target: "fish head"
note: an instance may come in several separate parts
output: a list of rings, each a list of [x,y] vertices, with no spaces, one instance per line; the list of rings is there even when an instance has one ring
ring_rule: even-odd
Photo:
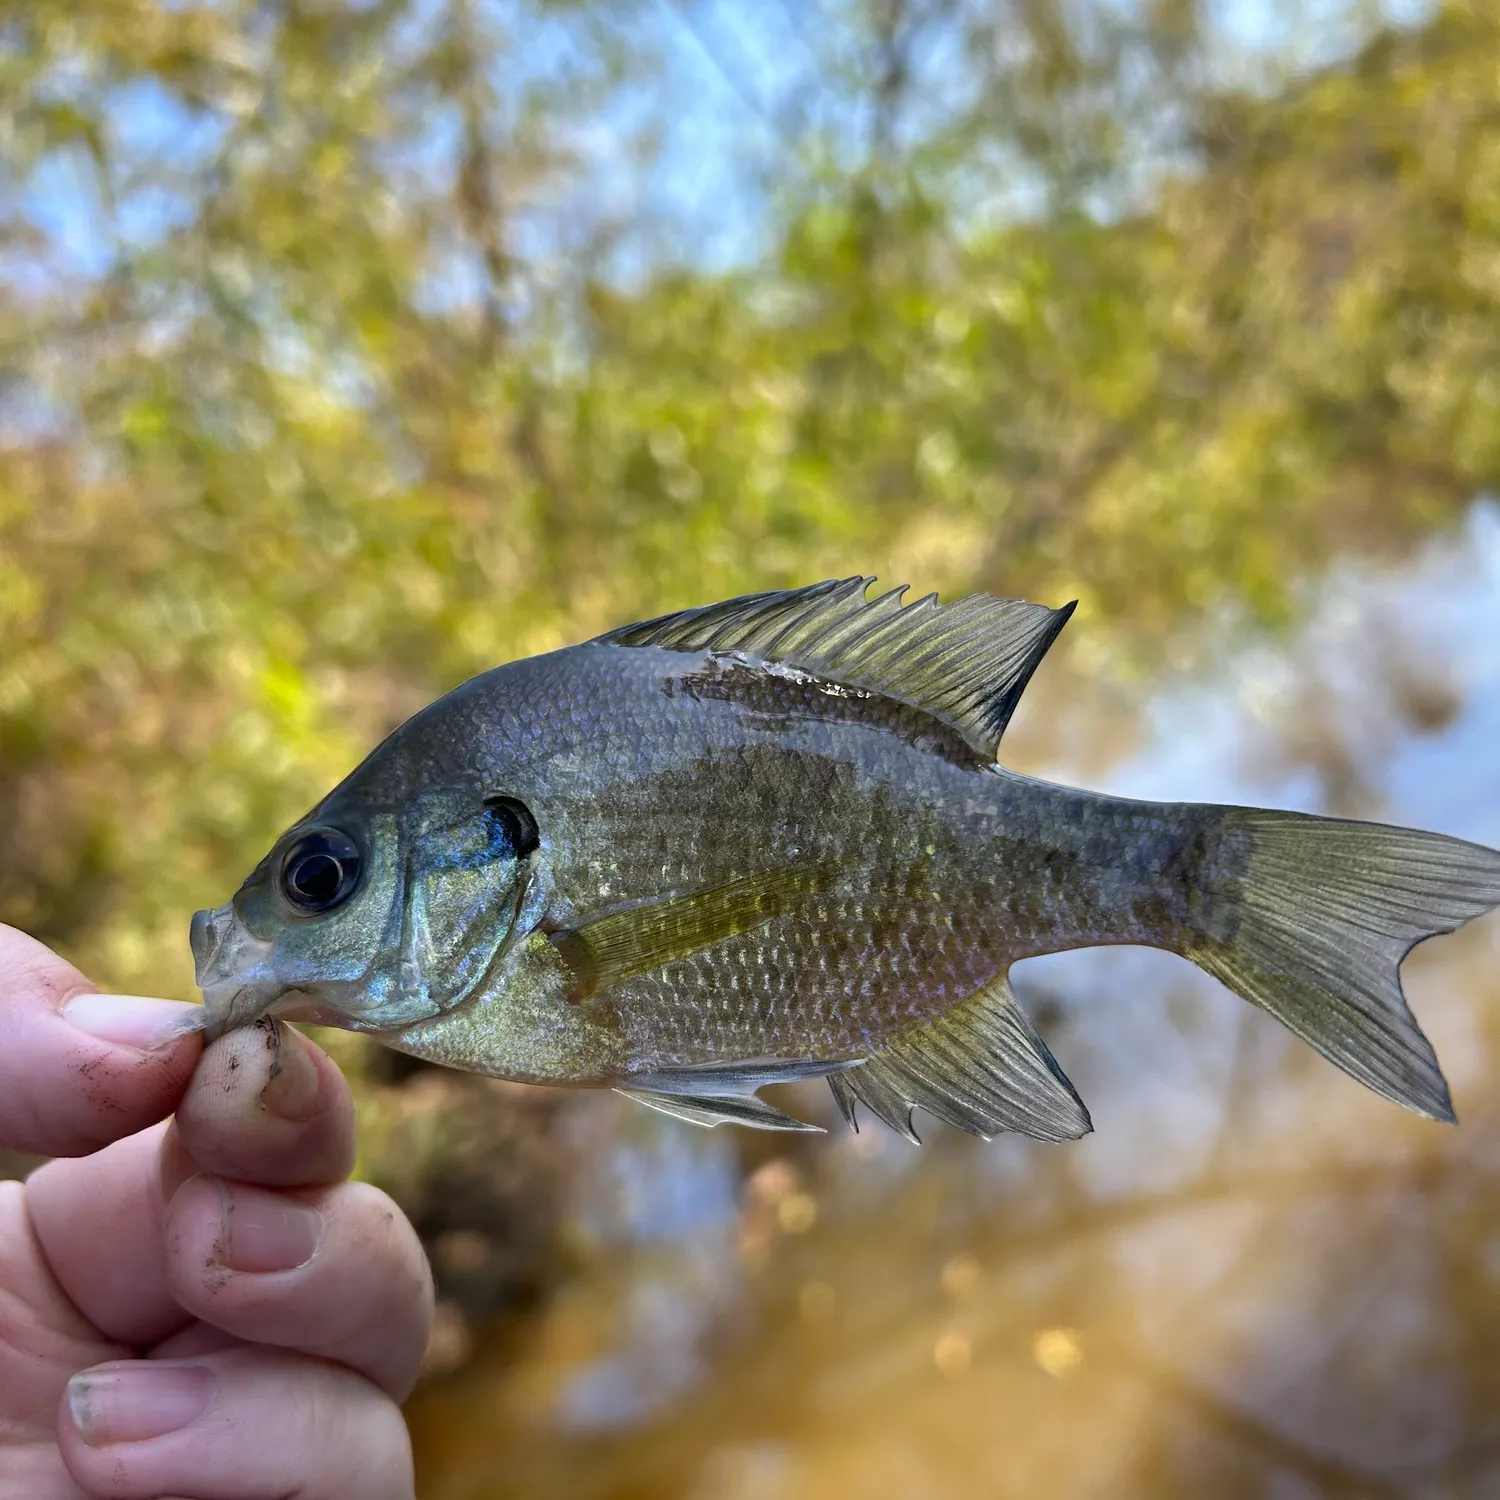
[[[525,805],[511,798],[483,797],[465,788],[425,792],[402,806],[371,811],[355,796],[334,795],[282,835],[229,902],[192,918],[191,943],[206,1012],[208,1039],[271,1015],[377,1034],[394,1031],[458,1006],[497,968],[520,923],[541,850],[536,825]]]

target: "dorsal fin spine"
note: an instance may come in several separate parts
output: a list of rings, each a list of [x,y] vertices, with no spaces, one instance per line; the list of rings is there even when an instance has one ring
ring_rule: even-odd
[[[879,693],[926,713],[957,730],[977,753],[992,759],[1011,714],[1030,676],[1071,612],[976,593],[944,606],[933,593],[905,605],[905,585],[868,600],[864,597],[875,579],[856,576],[789,591],[745,596],[624,627],[597,638],[598,644],[746,655],[789,666],[833,682]]]
[[[801,653],[812,659],[825,658],[834,654],[851,655],[859,648],[866,647],[883,630],[901,621],[907,609],[919,607],[923,600],[911,606],[903,606],[903,600],[909,586],[901,585],[869,601],[865,611],[848,621],[847,632],[841,638],[838,634],[838,621]]]
[[[856,576],[836,583],[828,592],[841,602],[847,598],[863,594],[875,580],[871,577]],[[842,622],[836,615],[826,627],[807,642],[805,648],[808,654],[822,654],[836,637]],[[783,645],[787,636],[795,631],[797,622],[795,618],[786,622],[767,646],[768,653],[774,657]],[[904,587],[871,602],[869,608],[874,609],[892,594],[904,593]]]

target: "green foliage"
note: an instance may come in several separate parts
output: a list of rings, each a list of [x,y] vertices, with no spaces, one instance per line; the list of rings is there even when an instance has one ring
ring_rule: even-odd
[[[187,913],[224,897],[270,840],[386,729],[442,689],[482,667],[675,605],[841,572],[1083,600],[1084,666],[1132,667],[1191,644],[1214,618],[1285,621],[1306,575],[1335,547],[1391,548],[1447,517],[1500,472],[1500,99],[1500,22],[1487,7],[1447,6],[1421,32],[1373,35],[1355,57],[1264,91],[1214,85],[1204,16],[1187,0],[1144,7],[851,3],[801,37],[826,108],[776,118],[778,173],[763,202],[764,250],[723,271],[671,254],[651,204],[626,215],[594,203],[615,161],[650,164],[674,100],[655,6],[398,0],[160,5],[141,0],[1,6],[0,339],[5,431],[0,456],[0,915],[62,945],[111,984],[185,991]],[[88,213],[88,252],[67,255],[35,206],[62,180]],[[919,62],[933,37],[957,74],[936,102]],[[602,167],[586,146],[603,133],[616,144]]]

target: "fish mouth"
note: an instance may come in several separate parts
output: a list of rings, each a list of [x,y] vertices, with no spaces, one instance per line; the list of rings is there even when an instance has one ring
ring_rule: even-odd
[[[204,990],[204,1001],[207,1014],[203,1032],[205,1044],[211,1043],[229,1032],[252,1025],[264,1017],[275,1005],[280,993],[273,991],[268,995],[264,988],[252,984],[230,991]]]
[[[318,1001],[304,990],[282,987],[275,984],[251,983],[229,992],[204,992],[207,1015],[203,1029],[205,1044],[211,1043],[229,1032],[256,1024],[269,1018],[349,1029],[349,1019],[345,1014]]]
[[[216,910],[200,910],[191,918],[190,942],[195,962],[195,978],[203,994],[206,1017],[204,1036],[208,1043],[229,1031],[254,1023],[272,1009],[286,992],[283,984],[264,967],[273,946],[251,935],[241,923],[231,903]]]
[[[229,920],[233,919],[232,909],[226,906],[217,910],[202,909],[194,913],[190,926],[190,945],[195,964],[195,978],[200,987],[204,986],[218,962]]]

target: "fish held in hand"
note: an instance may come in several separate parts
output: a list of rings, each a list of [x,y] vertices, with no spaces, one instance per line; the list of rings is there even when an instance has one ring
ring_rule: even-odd
[[[1438,1060],[1403,999],[1398,969],[1412,946],[1500,904],[1500,852],[1412,829],[1239,807],[1131,801],[1012,775],[995,762],[1002,734],[1028,680],[1072,611],[976,595],[949,605],[869,592],[859,577],[682,611],[491,671],[465,683],[403,724],[274,847],[226,907],[194,917],[191,940],[212,1036],[271,1014],[349,1028],[436,1063],[521,1081],[610,1088],[692,1123],[810,1129],[757,1097],[763,1084],[825,1076],[851,1125],[859,1102],[912,1140],[915,1107],[984,1138],[1009,1129],[1050,1141],[1078,1137],[1092,1128],[1084,1104],[1010,992],[1009,966],[1028,956],[1102,944],[1145,944],[1183,955],[1276,1017],[1360,1082],[1423,1115],[1454,1118]]]

